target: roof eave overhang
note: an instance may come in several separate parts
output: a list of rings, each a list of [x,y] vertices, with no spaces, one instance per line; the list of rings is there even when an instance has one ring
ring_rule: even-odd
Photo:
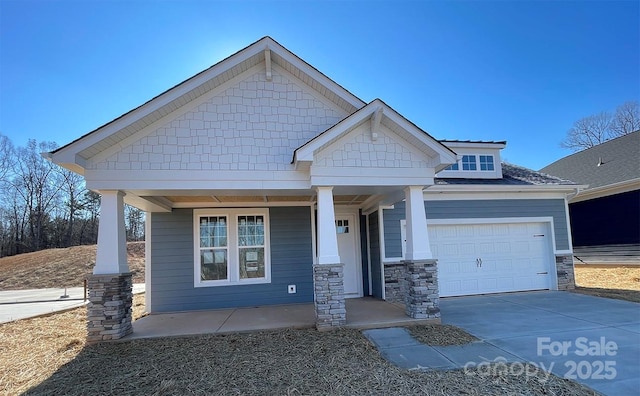
[[[471,141],[467,142],[461,141],[448,141],[444,140],[440,142],[447,147],[452,149],[459,148],[471,148],[471,147],[475,148],[498,149],[504,149],[506,146],[506,142],[503,141],[499,142],[475,142]]]
[[[495,192],[499,193],[504,192],[562,192],[572,194],[586,187],[585,185],[500,185],[487,185],[471,184],[467,185],[455,184],[448,185],[436,184],[436,185],[429,187],[426,191],[430,193],[446,193],[469,192]]]
[[[640,178],[633,179],[608,185],[594,188],[589,188],[585,185],[582,191],[570,200],[570,203],[575,203],[609,196],[623,193],[640,189]]]

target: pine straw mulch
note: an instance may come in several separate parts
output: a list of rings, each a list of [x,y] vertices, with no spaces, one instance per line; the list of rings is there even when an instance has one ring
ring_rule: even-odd
[[[234,394],[253,395],[277,394],[288,395],[314,394],[351,395],[367,394],[446,395],[456,394],[473,395],[596,395],[593,391],[576,383],[528,368],[533,375],[518,375],[503,369],[489,375],[488,370],[412,371],[400,369],[387,362],[357,329],[344,329],[321,333],[313,329],[299,330],[292,329],[223,335],[211,335],[181,338],[165,338],[85,345],[86,308],[80,308],[66,312],[0,325],[0,394],[59,395],[111,394],[132,395]],[[135,295],[133,317],[138,317],[144,308],[142,295]],[[430,331],[450,333],[451,329],[433,325]]]
[[[415,339],[424,344],[432,346],[441,346],[462,345],[477,341],[479,340],[476,337],[457,327],[452,325],[442,324],[425,324],[427,325],[410,326],[406,327]]]
[[[79,287],[83,286],[84,279],[91,275],[96,257],[96,245],[86,245],[67,248],[51,249],[0,258],[0,290],[14,290],[50,288]],[[128,260],[134,283],[144,283],[145,257],[145,251],[144,242],[129,242],[127,246]]]
[[[183,394],[242,395],[306,395],[311,394],[328,395],[394,394],[413,395],[436,394],[447,395],[456,394],[479,395],[503,394],[540,395],[558,394],[571,395],[595,394],[588,389],[572,382],[553,377],[547,382],[543,374],[533,377],[507,375],[484,376],[476,371],[466,374],[463,370],[422,372],[402,370],[386,362],[358,330],[346,329],[321,333],[313,329],[299,330],[285,330],[223,335],[211,335],[186,338],[168,338],[86,346],[76,358],[26,394],[63,394],[67,395],[106,394],[134,395],[145,394],[164,395]]]
[[[73,360],[81,353],[86,344],[86,306],[74,309],[39,317],[0,324],[0,395],[13,395],[18,394],[33,386],[37,385],[48,378],[64,365]],[[145,311],[144,294],[136,294],[133,301],[133,319],[143,317]]]

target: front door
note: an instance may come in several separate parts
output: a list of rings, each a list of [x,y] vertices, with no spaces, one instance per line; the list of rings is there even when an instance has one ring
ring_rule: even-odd
[[[356,298],[362,296],[362,281],[358,250],[358,239],[359,230],[356,223],[356,217],[352,214],[336,214],[336,230],[339,254],[344,267],[344,289],[346,298]]]

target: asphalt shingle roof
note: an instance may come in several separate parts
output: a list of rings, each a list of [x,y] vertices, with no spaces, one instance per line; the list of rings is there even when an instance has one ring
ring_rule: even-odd
[[[633,179],[640,178],[640,131],[636,131],[565,157],[541,169],[540,172],[572,180],[580,184],[588,184],[590,189],[626,181]]]
[[[573,181],[566,180],[561,178],[549,175],[526,168],[520,166],[502,162],[502,167],[503,179],[471,179],[449,178],[438,178],[434,181],[436,185],[463,185],[468,184],[477,185],[529,185],[533,186],[544,185],[576,185]]]

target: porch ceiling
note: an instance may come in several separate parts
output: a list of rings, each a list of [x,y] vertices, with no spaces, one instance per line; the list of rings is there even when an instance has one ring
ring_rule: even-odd
[[[315,195],[297,196],[265,195],[260,196],[256,195],[221,195],[199,196],[189,196],[179,195],[177,196],[166,196],[165,198],[175,204],[202,203],[245,203],[249,202],[262,203],[305,202],[315,202],[316,198]],[[336,195],[334,198],[334,203],[340,205],[358,205],[364,203],[371,195]]]

